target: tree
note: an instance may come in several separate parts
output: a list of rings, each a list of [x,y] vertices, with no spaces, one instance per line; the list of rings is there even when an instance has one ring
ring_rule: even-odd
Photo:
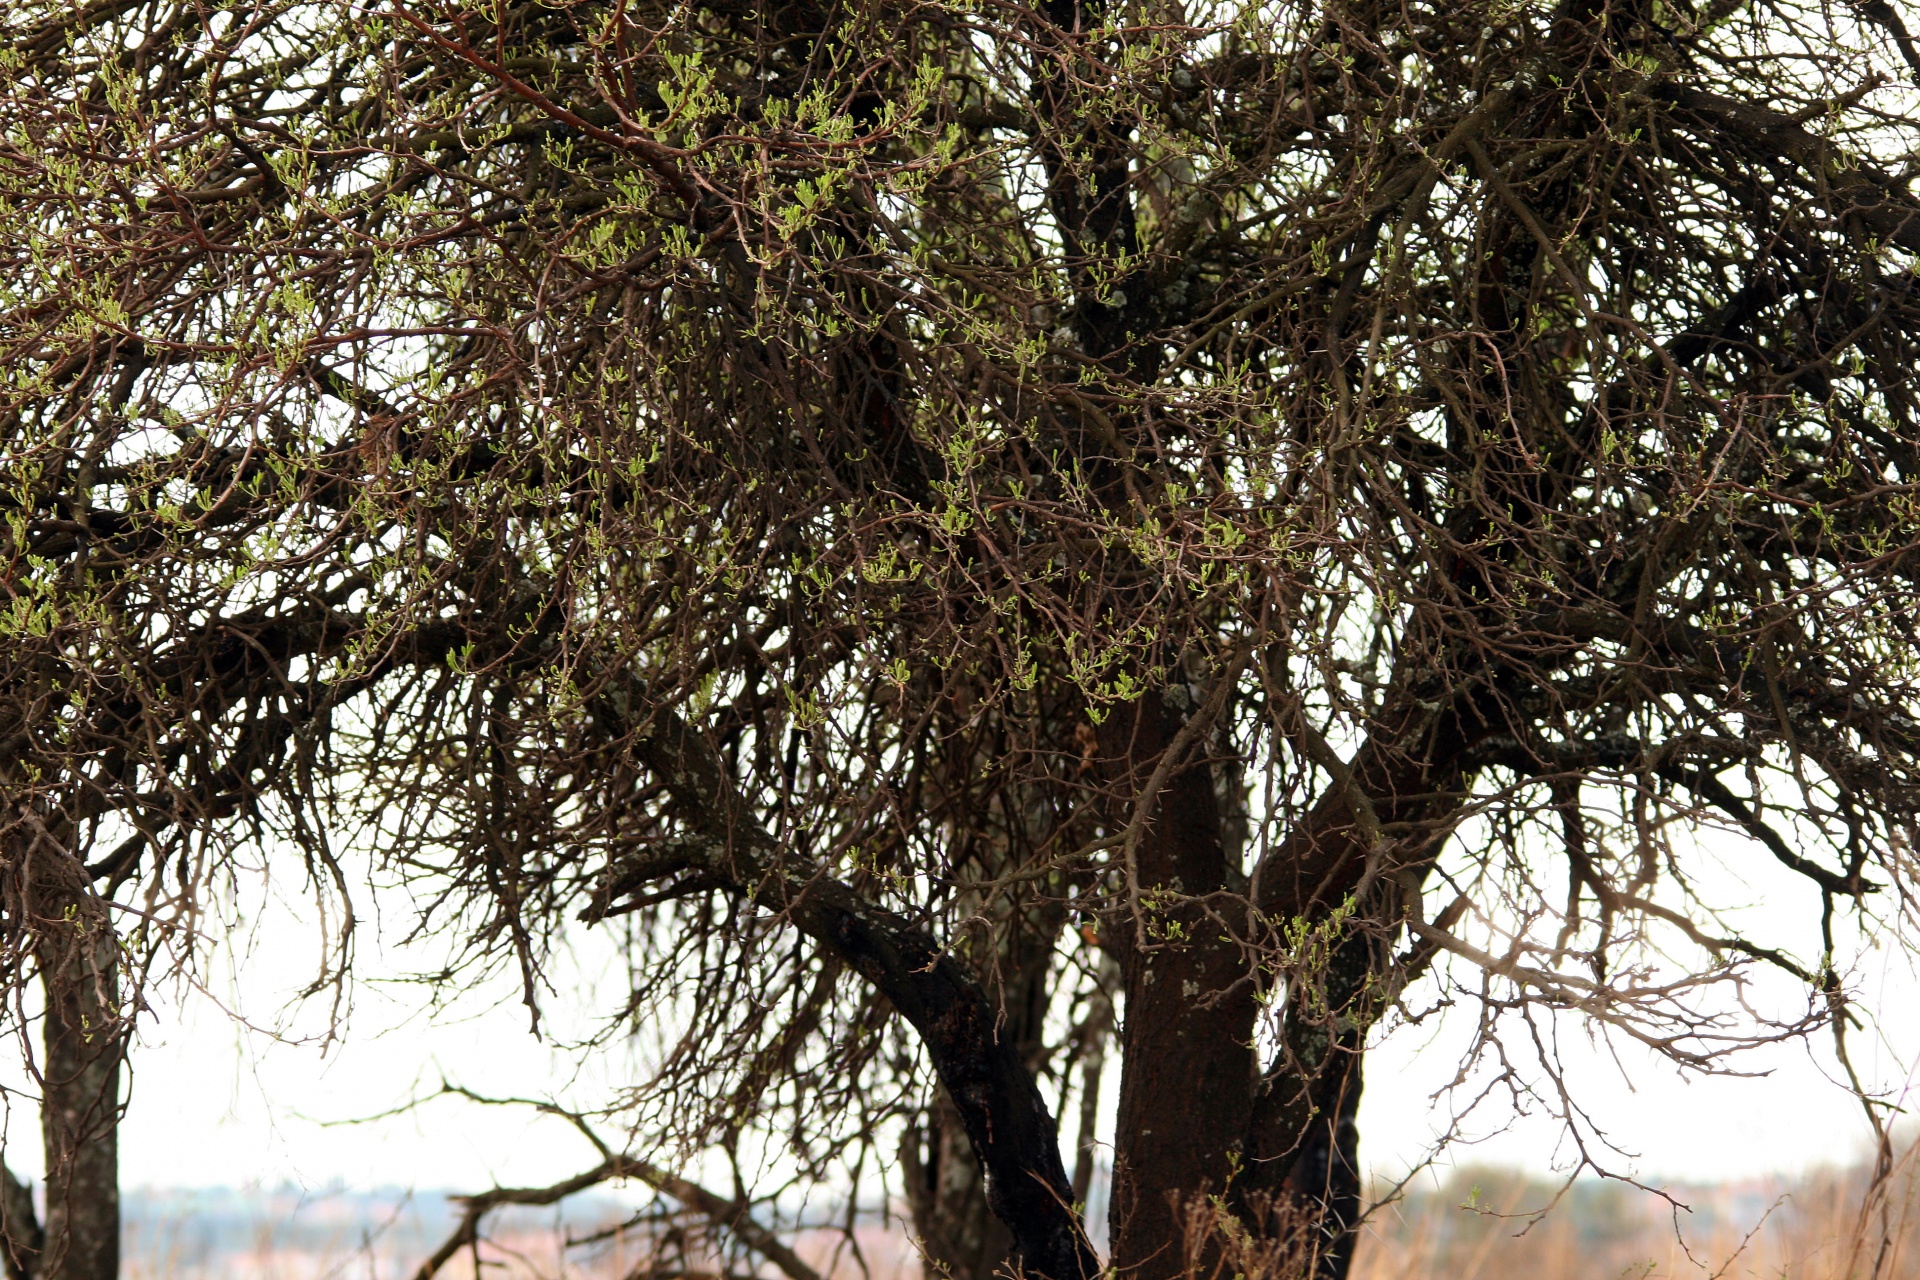
[[[1489,1007],[1569,1010],[1699,1068],[1752,1041],[1848,1024],[1842,911],[1895,927],[1910,913],[1916,803],[1914,354],[1920,205],[1906,185],[1919,55],[1896,8],[1789,3],[1043,4],[243,3],[107,0],[7,17],[5,244],[8,816],[65,861],[75,904],[203,890],[242,840],[302,851],[319,891],[348,896],[333,850],[359,840],[477,967],[516,965],[537,1019],[544,963],[579,927],[622,928],[634,985],[605,1035],[659,1038],[627,1118],[639,1148],[715,1150],[777,1182],[862,1187],[904,1139],[905,1194],[935,1262],[975,1277],[1003,1262],[1066,1280],[1100,1267],[1083,1218],[1097,1133],[1112,1137],[1108,1265],[1132,1275],[1345,1273],[1361,1204],[1355,1113],[1368,1037],[1436,957],[1478,972]],[[1824,930],[1820,955],[1728,929],[1688,868],[1705,823],[1800,875]],[[1806,1017],[1753,1026],[1723,997],[1754,964],[1784,969],[1808,992]],[[60,932],[16,886],[4,909],[16,957]],[[1110,1031],[1120,1076],[1110,1131],[1097,1108]],[[1072,1110],[1082,1154],[1068,1173],[1059,1119]],[[9,884],[25,885],[30,856],[9,836]],[[164,941],[149,909],[129,954]]]

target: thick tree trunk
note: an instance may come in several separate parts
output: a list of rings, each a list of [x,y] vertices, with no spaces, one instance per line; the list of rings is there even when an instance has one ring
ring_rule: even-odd
[[[1390,961],[1403,873],[1431,860],[1454,808],[1461,738],[1450,718],[1401,725],[1417,750],[1369,747],[1247,885],[1229,845],[1203,750],[1170,769],[1133,856],[1138,901],[1109,921],[1125,980],[1123,1069],[1110,1223],[1113,1267],[1140,1280],[1164,1280],[1245,1269],[1228,1258],[1229,1235],[1259,1234],[1324,1280],[1343,1280],[1350,1268],[1362,1198],[1357,1121],[1364,1035],[1380,1011],[1376,978]],[[1262,1072],[1254,1059],[1255,991],[1249,952],[1237,937],[1249,888],[1268,919],[1301,919],[1329,926],[1357,889],[1363,897],[1338,932],[1325,971],[1291,977],[1283,1052]],[[1122,763],[1129,793],[1138,796],[1180,731],[1180,719],[1164,701],[1149,698],[1108,729],[1107,756]],[[1241,1225],[1223,1232],[1220,1209],[1237,1214]],[[1382,842],[1382,827],[1398,833],[1390,845]]]
[[[1235,864],[1205,752],[1168,762],[1165,753],[1193,739],[1165,698],[1147,697],[1107,721],[1099,750],[1121,795],[1155,792],[1129,849],[1129,897],[1103,921],[1103,943],[1118,960],[1126,1000],[1112,1198],[1110,1270],[1136,1280],[1182,1280],[1285,1267],[1303,1218],[1320,1280],[1336,1280],[1347,1271],[1360,1193],[1357,1157],[1358,1052],[1378,1004],[1375,976],[1396,930],[1400,873],[1429,861],[1457,804],[1458,732],[1445,725],[1415,734],[1419,753],[1368,747],[1283,846],[1268,851],[1250,883]],[[1057,1127],[1025,1053],[1005,1025],[1018,1000],[996,1001],[965,964],[913,924],[868,902],[832,876],[776,872],[782,850],[756,821],[710,745],[678,717],[658,712],[634,750],[664,780],[699,836],[676,853],[788,918],[882,991],[920,1035],[984,1174],[984,1201],[1014,1237],[1012,1265],[1053,1280],[1087,1280],[1101,1269],[1087,1244],[1059,1152]],[[1250,894],[1264,918],[1330,926],[1365,878],[1374,885],[1336,939],[1323,997],[1289,1011],[1286,1052],[1267,1072],[1256,1069],[1254,960],[1261,952],[1242,943]],[[599,898],[607,903],[662,874],[647,864],[611,870]],[[963,1167],[947,1158],[957,1145],[939,1136],[917,1172],[944,1161],[958,1199],[974,1194]],[[1305,998],[1314,973],[1290,981],[1289,1003]],[[1393,830],[1390,850],[1362,831]],[[973,1259],[980,1233],[959,1243]]]
[[[1120,957],[1125,996],[1121,1081],[1109,1217],[1113,1267],[1136,1280],[1171,1280],[1196,1268],[1211,1272],[1218,1240],[1190,1215],[1210,1197],[1224,1194],[1240,1160],[1251,1117],[1256,1065],[1252,1044],[1256,1008],[1254,987],[1247,979],[1246,954],[1214,911],[1227,909],[1224,895],[1239,869],[1229,866],[1211,774],[1201,751],[1198,764],[1183,763],[1169,775],[1134,852],[1137,898],[1108,921],[1109,943]],[[1122,762],[1132,794],[1139,794],[1178,732],[1179,720],[1160,698],[1146,698],[1112,720],[1110,753]]]
[[[116,940],[104,920],[89,921],[77,916],[71,929],[52,932],[38,948],[46,990],[42,1119],[47,1171],[44,1240],[38,1274],[41,1280],[116,1280],[120,1241],[117,1156],[121,1066],[125,1037],[119,1004]]]

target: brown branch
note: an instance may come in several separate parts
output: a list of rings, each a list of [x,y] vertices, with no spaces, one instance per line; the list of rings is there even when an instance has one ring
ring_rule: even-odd
[[[460,1224],[415,1273],[415,1280],[429,1280],[463,1249],[477,1245],[481,1220],[492,1210],[508,1205],[548,1206],[604,1182],[636,1179],[692,1208],[769,1261],[791,1280],[822,1280],[821,1276],[770,1230],[753,1219],[745,1205],[719,1195],[687,1179],[631,1156],[611,1155],[594,1168],[542,1188],[498,1188],[457,1199],[465,1206]]]
[[[1920,252],[1920,204],[1889,176],[1859,156],[1803,128],[1795,118],[1764,106],[1683,85],[1663,85],[1652,88],[1648,96],[1678,109],[1683,117],[1708,126],[1706,140],[1718,145],[1732,145],[1762,160],[1786,160],[1817,178],[1827,195],[1824,201],[1835,214],[1855,214],[1876,237]]]
[[[633,739],[634,754],[665,783],[681,815],[701,839],[686,841],[677,849],[705,873],[769,911],[782,914],[800,931],[824,945],[882,992],[919,1034],[940,1079],[950,1092],[987,1179],[988,1206],[1011,1230],[1024,1267],[1057,1280],[1077,1280],[1097,1274],[1099,1265],[1072,1206],[1071,1188],[1060,1156],[1056,1122],[1016,1046],[998,1032],[998,1011],[970,974],[922,929],[877,906],[818,867],[793,867],[794,858],[761,826],[709,742],[673,710],[661,707]],[[586,913],[590,920],[606,913],[605,902]]]
[[[1799,855],[1741,799],[1715,777],[1703,771],[1667,765],[1658,770],[1660,776],[1687,788],[1733,818],[1753,838],[1762,844],[1784,865],[1819,885],[1825,893],[1854,898],[1879,889],[1877,884],[1833,872]]]
[[[464,60],[549,117],[611,147],[637,155],[686,206],[691,215],[701,209],[700,196],[679,163],[685,153],[645,137],[601,128],[581,115],[557,103],[518,78],[505,67],[485,56],[464,40],[450,40],[403,6],[397,5],[389,12],[414,28],[440,48]]]

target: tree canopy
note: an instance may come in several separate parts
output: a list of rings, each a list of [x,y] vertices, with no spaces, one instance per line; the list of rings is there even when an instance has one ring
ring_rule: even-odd
[[[1489,1007],[1571,1010],[1697,1068],[1764,1038],[1847,1024],[1843,916],[1896,930],[1910,918],[1920,725],[1915,646],[1916,508],[1920,58],[1897,7],[1776,0],[1137,1],[293,0],[28,0],[0,18],[0,583],[5,972],[44,975],[77,1026],[132,1018],[111,955],[191,954],[200,903],[244,844],[300,861],[324,898],[355,900],[339,852],[363,846],[474,971],[512,965],[537,1016],[544,965],[580,928],[620,929],[632,983],[604,1032],[659,1042],[629,1101],[636,1151],[759,1148],[803,1182],[897,1188],[937,1263],[982,1277],[1007,1258],[1055,1280],[1102,1267],[1084,1223],[1095,1136],[1113,1145],[1107,1264],[1133,1275],[1343,1273],[1361,1204],[1353,1115],[1369,1036],[1437,958]],[[1738,932],[1691,868],[1708,827],[1804,880],[1822,950]],[[1804,1017],[1755,1021],[1734,997],[1756,964],[1804,985]],[[1116,1031],[1117,1108],[1097,1105]]]

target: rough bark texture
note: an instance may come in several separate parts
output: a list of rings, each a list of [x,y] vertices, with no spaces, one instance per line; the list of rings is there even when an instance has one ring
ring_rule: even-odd
[[[5,913],[38,972],[45,1003],[38,1068],[45,1175],[45,1213],[36,1222],[31,1193],[8,1172],[0,1189],[8,1274],[19,1280],[114,1280],[118,1273],[120,1234],[117,1157],[122,1062],[127,1046],[128,1023],[122,1005],[119,942],[89,869],[74,851],[71,826],[32,801],[12,800],[0,833]]]
[[[1314,1111],[1299,1153],[1289,1173],[1287,1188],[1299,1202],[1311,1208],[1318,1236],[1311,1242],[1314,1274],[1326,1280],[1339,1280],[1349,1272],[1356,1242],[1355,1233],[1362,1207],[1362,1180],[1358,1157],[1359,1137],[1357,1114],[1361,1093],[1364,1058],[1356,1042],[1337,1044],[1332,1059],[1316,1083]]]
[[[1224,1191],[1247,1133],[1255,1066],[1250,1042],[1256,1006],[1242,951],[1222,920],[1211,915],[1205,896],[1226,890],[1230,874],[1210,772],[1204,761],[1175,765],[1135,852],[1141,899],[1136,917],[1118,916],[1108,925],[1121,958],[1126,1003],[1110,1221],[1113,1265],[1143,1280],[1180,1275],[1188,1264],[1181,1226],[1193,1198]],[[1161,699],[1146,698],[1131,716],[1115,716],[1115,728],[1126,735],[1120,754],[1136,793],[1144,787],[1179,730],[1179,720]]]
[[[45,1241],[38,1275],[44,1280],[114,1280],[118,1273],[120,1233],[117,1158],[121,1065],[125,1039],[118,1006],[117,945],[104,920],[86,921],[83,914],[68,933],[49,936],[41,950],[47,1000],[42,1121],[47,1164]]]
[[[1395,718],[1402,745],[1372,744],[1248,885],[1230,851],[1209,765],[1167,701],[1149,698],[1107,729],[1108,756],[1120,762],[1126,794],[1144,794],[1159,770],[1165,776],[1132,857],[1140,898],[1136,914],[1117,914],[1108,928],[1125,977],[1126,1013],[1111,1215],[1112,1265],[1128,1275],[1160,1279],[1223,1266],[1222,1237],[1194,1238],[1207,1218],[1194,1210],[1214,1195],[1246,1221],[1318,1223],[1302,1244],[1315,1275],[1332,1280],[1347,1274],[1360,1204],[1357,1115],[1364,1036],[1379,1012],[1372,981],[1387,966],[1397,922],[1398,880],[1429,862],[1455,805],[1463,738],[1456,715]],[[1263,1072],[1254,1058],[1255,990],[1240,929],[1249,888],[1269,918],[1298,919],[1330,929],[1325,966],[1289,982],[1286,1046]],[[1358,889],[1364,895],[1340,921],[1333,917]],[[1383,823],[1402,835],[1389,842],[1379,833]],[[1170,749],[1184,755],[1160,770]]]
[[[1335,947],[1319,980],[1289,993],[1286,1044],[1256,1101],[1246,1193],[1276,1198],[1311,1227],[1302,1243],[1303,1261],[1320,1280],[1339,1280],[1350,1270],[1362,1195],[1357,1114],[1361,1093],[1365,1033],[1380,1012],[1368,989],[1370,979],[1384,967],[1386,949],[1378,938],[1362,930]]]

